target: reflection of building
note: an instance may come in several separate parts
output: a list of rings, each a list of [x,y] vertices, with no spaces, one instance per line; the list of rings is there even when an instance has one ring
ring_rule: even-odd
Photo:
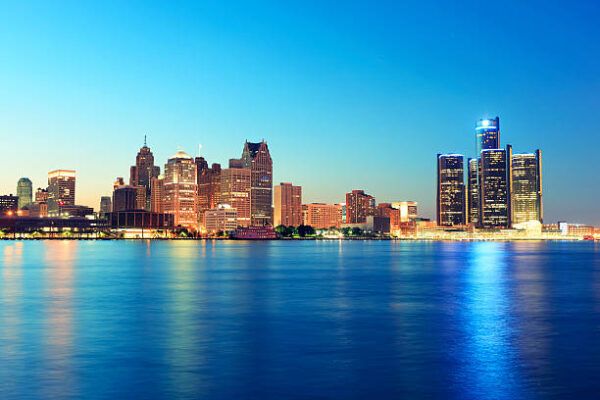
[[[483,228],[505,228],[509,226],[509,196],[507,182],[507,151],[503,149],[489,149],[481,151],[480,200],[480,211],[481,221],[480,223]]]
[[[48,213],[50,214],[61,215],[60,208],[64,206],[75,206],[75,192],[76,174],[74,170],[56,170],[48,173]]]
[[[353,190],[352,192],[346,194],[346,220],[348,224],[357,223],[362,223],[366,222],[366,217],[374,215],[375,205],[375,197],[368,195],[362,190]]]
[[[221,194],[220,199],[222,204],[226,204],[237,210],[237,222],[239,226],[249,226],[251,219],[251,213],[250,209],[251,205],[251,170],[243,168],[229,168],[221,171]]]
[[[303,204],[303,224],[306,225],[311,226],[316,229],[327,229],[331,227],[340,228],[342,221],[342,206],[338,204],[332,205],[319,203]]]
[[[477,146],[477,156],[479,157],[482,150],[491,149],[498,149],[500,145],[499,136],[499,116],[494,119],[483,119],[477,122],[476,128]]]
[[[174,215],[174,222],[176,226],[181,226],[194,231],[198,230],[198,219],[196,199],[197,188],[196,167],[192,158],[186,153],[180,150],[170,158],[165,166],[164,191],[164,212]]]
[[[138,194],[138,189],[128,185],[124,186],[121,186],[113,191],[112,211],[116,212],[130,210],[134,210],[139,209],[138,204],[137,198]]]
[[[478,182],[479,172],[479,158],[473,159],[468,159],[468,185],[467,192],[468,190],[467,199],[467,223],[478,224],[479,222],[479,186]]]
[[[107,196],[102,196],[100,202],[100,216],[103,217],[108,213],[112,211],[112,204],[111,197]]]
[[[131,167],[130,172],[130,185],[136,187],[143,187],[144,191],[143,196],[138,195],[138,199],[140,203],[138,206],[139,209],[143,209],[150,210],[150,201],[151,179],[158,176],[160,173],[160,167],[154,165],[154,159],[153,154],[150,149],[146,144],[146,139],[144,145],[137,154],[136,159],[136,165]]]
[[[534,154],[512,154],[510,161],[510,174],[509,179],[511,206],[511,221],[512,225],[530,221],[538,221],[543,224],[542,191],[541,153],[538,149]]]
[[[11,215],[15,214],[18,209],[18,197],[11,194],[9,195],[4,195],[0,196],[0,215],[5,215],[9,214]]]
[[[392,202],[391,205],[392,208],[399,210],[399,222],[407,222],[412,221],[418,218],[418,203],[414,201],[403,201],[401,202]]]
[[[251,223],[254,225],[268,225],[272,224],[272,196],[273,184],[272,180],[273,168],[273,164],[267,144],[263,141],[259,143],[250,143],[246,141],[244,147],[241,159],[244,168],[251,170]]]
[[[296,227],[302,224],[302,186],[294,186],[290,183],[282,183],[279,185],[274,187],[274,226],[283,225]]]
[[[438,154],[437,159],[437,221],[439,226],[452,226],[465,224],[465,202],[463,160],[463,156],[456,154]]]
[[[205,211],[204,214],[205,228],[208,233],[225,232],[227,233],[235,231],[238,225],[237,220],[237,210],[227,205],[220,205],[219,207]]]
[[[32,203],[32,199],[33,193],[31,180],[27,178],[20,178],[17,184],[17,197],[19,198],[18,203],[18,209],[22,209],[26,206]]]

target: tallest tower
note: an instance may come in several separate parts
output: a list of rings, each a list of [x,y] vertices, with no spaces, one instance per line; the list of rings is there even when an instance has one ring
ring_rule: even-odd
[[[151,179],[160,175],[160,167],[154,165],[154,156],[150,149],[147,145],[145,136],[144,141],[144,146],[141,148],[136,157],[136,162],[135,166],[131,166],[130,173],[130,185],[133,186],[144,187],[146,192],[146,209],[150,210],[151,188]]]
[[[273,162],[266,142],[264,140],[259,143],[251,143],[246,140],[242,155],[242,159],[243,168],[251,170],[251,191],[250,195],[251,209],[251,225],[272,225],[273,173]]]
[[[478,159],[481,155],[481,150],[496,149],[500,148],[499,133],[499,116],[494,119],[482,119],[477,122],[476,131],[476,152]]]

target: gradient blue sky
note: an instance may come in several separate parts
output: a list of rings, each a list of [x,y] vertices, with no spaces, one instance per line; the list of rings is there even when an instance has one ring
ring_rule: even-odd
[[[115,176],[127,176],[145,134],[160,166],[180,147],[195,156],[199,142],[208,161],[226,164],[229,158],[240,156],[244,140],[267,140],[273,157],[275,182],[290,181],[303,186],[304,201],[340,202],[348,190],[362,188],[382,201],[419,200],[422,215],[434,217],[436,153],[458,152],[472,157],[475,147],[475,122],[483,116],[501,116],[501,145],[512,144],[517,153],[543,149],[546,222],[565,220],[600,224],[598,172],[598,127],[594,122],[600,108],[600,4],[596,1],[561,2],[545,1],[493,1],[451,2],[443,1],[337,2],[313,1],[107,2],[14,2],[0,6],[0,121],[4,165],[0,177],[0,193],[15,192],[18,177],[29,176],[36,187],[45,185],[47,171],[57,168],[77,169],[77,203],[98,206],[100,196],[110,194]]]

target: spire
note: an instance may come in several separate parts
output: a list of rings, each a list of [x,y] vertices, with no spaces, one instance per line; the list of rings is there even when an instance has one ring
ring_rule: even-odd
[[[144,135],[144,147],[147,147],[147,137],[148,136]]]
[[[201,154],[202,144],[199,144],[198,153],[198,157],[201,157]]]

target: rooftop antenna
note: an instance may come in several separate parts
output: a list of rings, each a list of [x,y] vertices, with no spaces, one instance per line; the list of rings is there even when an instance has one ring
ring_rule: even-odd
[[[201,157],[201,154],[202,144],[199,144],[198,153],[198,157]]]
[[[147,137],[148,136],[144,135],[144,147],[147,147]]]

